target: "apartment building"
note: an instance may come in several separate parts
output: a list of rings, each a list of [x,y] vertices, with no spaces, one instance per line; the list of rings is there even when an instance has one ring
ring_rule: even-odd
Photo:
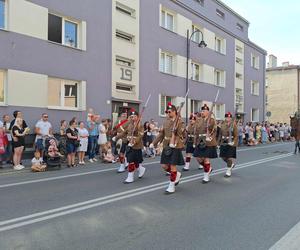
[[[33,123],[38,119],[41,113],[46,112],[50,115],[50,120],[56,123],[62,119],[68,119],[75,116],[81,119],[85,118],[87,108],[92,107],[104,117],[116,117],[123,108],[141,108],[141,104],[151,92],[151,101],[145,112],[145,119],[153,118],[157,120],[163,120],[166,103],[170,101],[177,105],[182,101],[186,91],[187,47],[187,32],[197,31],[191,39],[188,83],[190,91],[188,98],[188,113],[197,112],[204,103],[211,104],[218,90],[220,95],[215,108],[216,117],[222,120],[226,111],[238,113],[246,120],[256,121],[263,120],[264,114],[265,56],[267,52],[249,40],[248,36],[249,22],[220,1],[216,0],[90,0],[86,1],[72,0],[0,0],[0,93],[0,114],[10,113],[17,109],[26,113],[26,120]],[[200,49],[198,43],[203,39],[208,46]],[[186,117],[185,107],[181,116]]]

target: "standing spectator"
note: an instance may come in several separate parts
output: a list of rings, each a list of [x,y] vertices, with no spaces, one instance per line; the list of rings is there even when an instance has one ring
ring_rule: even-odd
[[[250,123],[246,123],[245,130],[245,144],[248,144],[249,138]]]
[[[261,126],[262,141],[263,144],[267,143],[268,137],[267,129],[265,124],[263,124],[262,128]]]
[[[8,145],[8,140],[5,132],[5,128],[4,128],[2,123],[2,127],[0,123],[0,164],[1,166],[6,159],[6,154],[5,156],[6,151],[7,143]]]
[[[22,120],[22,125],[21,125],[23,129],[26,129],[28,127],[24,119],[23,120],[23,115],[21,111],[14,111],[13,114],[14,118],[11,123],[9,129],[10,130],[12,130],[12,128],[15,124],[16,120],[16,118],[21,118]]]
[[[69,127],[66,131],[67,139],[67,154],[68,167],[75,167],[75,156],[78,146],[79,148],[80,141],[79,143],[78,131],[76,128],[76,124],[75,120],[72,119],[69,123]]]
[[[41,119],[36,123],[35,127],[36,139],[35,138],[36,151],[39,151],[41,156],[43,155],[43,152],[45,143],[45,139],[48,137],[53,136],[52,126],[50,122],[48,120],[48,115],[45,113],[43,113]]]
[[[10,118],[7,114],[3,116],[3,125],[7,138],[8,141],[7,142],[5,157],[7,163],[12,163],[11,145],[12,143],[11,131],[9,130],[10,126]]]
[[[243,139],[244,133],[243,126],[241,122],[239,122],[238,125],[238,144],[240,147],[243,143]]]
[[[284,141],[288,140],[290,136],[288,135],[290,135],[290,131],[289,127],[287,123],[284,123]]]
[[[28,133],[29,132],[29,128],[28,127],[24,128],[23,125],[24,123],[22,119],[20,118],[16,118],[15,121],[15,123],[12,127],[12,133],[13,143],[14,153],[13,157],[14,167],[15,170],[20,170],[24,169],[24,167],[21,163],[22,154],[25,146],[25,137]]]
[[[255,126],[256,135],[256,139],[257,143],[261,143],[261,127],[260,123],[257,123],[256,128]]]
[[[100,152],[100,156],[102,160],[103,159],[106,152],[105,147],[107,143],[107,124],[108,126],[107,121],[106,119],[103,119],[101,123],[100,123],[98,127],[99,132],[98,143]]]
[[[91,120],[87,122],[87,128],[89,133],[88,142],[88,152],[89,160],[91,163],[98,160],[94,157],[96,156],[96,151],[98,135],[98,126],[97,119],[98,119],[96,115],[92,115],[94,116],[91,116]]]
[[[66,158],[67,154],[66,145],[67,137],[66,132],[67,126],[67,122],[65,120],[61,120],[60,125],[60,129],[59,146],[59,150],[60,154],[64,155]]]
[[[280,141],[283,142],[284,140],[284,130],[285,130],[283,125],[281,122],[279,128],[279,133]]]
[[[78,149],[78,153],[79,163],[80,165],[84,165],[85,164],[84,159],[85,154],[87,150],[88,144],[88,139],[89,135],[88,131],[85,127],[84,122],[80,121],[82,122],[79,123],[78,134],[80,141],[80,145]]]

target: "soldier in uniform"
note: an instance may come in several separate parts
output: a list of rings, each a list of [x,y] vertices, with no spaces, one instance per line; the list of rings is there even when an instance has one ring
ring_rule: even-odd
[[[209,182],[210,180],[209,176],[212,171],[212,167],[210,161],[210,159],[218,157],[217,153],[216,128],[216,124],[215,119],[211,117],[211,114],[209,108],[206,104],[201,108],[201,118],[197,119],[196,127],[196,131],[195,144],[196,145],[193,156],[197,159],[198,163],[203,166],[204,170],[204,177],[201,183],[205,184]]]
[[[186,129],[186,152],[185,165],[183,169],[183,171],[189,171],[190,167],[191,158],[194,151],[194,143],[195,133],[197,116],[195,114],[191,114],[189,118],[189,124]]]
[[[232,171],[235,165],[236,155],[236,150],[238,143],[238,130],[236,122],[232,120],[232,114],[229,112],[225,114],[225,121],[223,121],[220,127],[220,133],[218,139],[220,147],[220,156],[227,164],[227,170],[225,176],[226,177],[231,177]]]
[[[177,166],[183,165],[185,164],[182,152],[184,145],[183,139],[184,135],[184,124],[179,115],[176,107],[170,103],[168,103],[166,113],[167,113],[167,117],[159,134],[150,146],[155,148],[159,142],[163,142],[163,150],[161,156],[161,161],[162,167],[166,172],[170,173],[170,181],[168,186],[165,192],[167,194],[171,194],[175,192],[175,186],[180,182],[181,173],[177,171]]]
[[[113,138],[113,141],[116,141],[121,138],[127,138],[128,144],[127,143],[126,154],[127,160],[129,164],[128,167],[128,175],[124,183],[126,184],[134,182],[134,174],[136,169],[138,169],[138,177],[141,178],[143,177],[146,170],[141,164],[143,161],[142,151],[143,145],[142,139],[144,134],[144,128],[139,119],[139,115],[137,111],[131,110],[129,114],[130,118],[129,124],[125,130],[120,134]]]
[[[299,154],[300,152],[300,113],[296,111],[294,117],[290,117],[290,124],[292,129],[291,134],[295,139],[295,147],[294,154],[297,154],[297,149]]]
[[[126,159],[125,154],[127,143],[128,143],[127,140],[126,136],[121,137],[119,138],[122,140],[121,149],[120,147],[119,157],[120,165],[117,171],[119,173],[125,172],[126,163]],[[121,115],[119,120],[115,126],[114,129],[116,133],[117,136],[121,135],[127,128],[129,124],[129,122],[127,118],[127,113],[125,110]]]

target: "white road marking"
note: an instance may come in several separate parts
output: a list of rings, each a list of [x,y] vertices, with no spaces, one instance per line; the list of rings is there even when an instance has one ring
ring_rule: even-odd
[[[133,197],[152,192],[163,188],[168,182],[166,181],[130,190],[86,201],[66,206],[37,213],[8,220],[0,222],[0,232],[6,231],[24,226],[51,219],[70,214],[111,203]],[[265,159],[249,162],[235,166],[235,171],[241,169],[260,164],[276,160],[285,158],[294,154],[289,153],[287,154],[271,157]],[[197,174],[181,178],[181,183],[191,182],[199,179],[203,177],[203,174]],[[214,173],[210,175],[216,175],[225,172],[227,168],[217,169]]]
[[[112,168],[97,170],[72,174],[65,175],[52,177],[36,179],[32,180],[18,182],[5,184],[0,185],[0,189],[10,187],[23,185],[37,183],[50,181],[54,180],[58,180],[68,178],[82,176],[112,171],[117,171],[117,167],[113,167],[115,168]],[[275,147],[283,144],[279,144],[264,146],[260,146],[251,148],[243,149],[237,149],[237,152],[242,152],[247,151],[260,149],[264,148]],[[151,162],[143,163],[143,165],[149,165],[158,164],[161,162],[159,161],[153,161],[155,162]]]
[[[299,250],[300,242],[300,222],[293,227],[278,241],[268,250]]]

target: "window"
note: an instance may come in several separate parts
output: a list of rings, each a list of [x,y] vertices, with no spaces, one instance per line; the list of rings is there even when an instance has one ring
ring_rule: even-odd
[[[63,44],[70,47],[78,48],[78,23],[67,20],[65,18],[51,14],[48,14],[48,40],[51,41],[58,43]]]
[[[127,92],[133,92],[133,86],[123,84],[117,83],[116,85],[116,89],[119,90]]]
[[[235,90],[236,97],[235,95],[236,99],[236,104],[244,103],[243,102],[243,89],[237,88]]]
[[[161,26],[168,30],[172,31],[176,30],[174,28],[174,15],[164,10],[162,10],[161,13]]]
[[[161,116],[165,116],[166,115],[165,112],[167,105],[169,102],[173,103],[174,99],[174,97],[161,95],[160,98],[160,114]]]
[[[6,13],[5,15],[6,9],[6,4],[5,0],[0,0],[0,29],[4,29],[6,25],[5,21],[6,17]]]
[[[171,74],[175,73],[173,72],[174,64],[174,56],[170,54],[165,52],[161,52],[160,59],[160,71],[166,73]]]
[[[130,15],[128,16],[135,17],[135,10],[118,2],[116,4],[116,10],[123,14]]]
[[[243,79],[243,75],[239,73],[236,73],[236,78],[240,79],[241,81]]]
[[[68,46],[77,48],[77,35],[78,25],[75,23],[69,21],[65,21],[64,30],[64,44]]]
[[[236,63],[243,65],[243,60],[241,58],[237,57],[236,58]]]
[[[116,37],[129,42],[133,43],[134,41],[134,36],[130,34],[117,30],[116,33]]]
[[[220,17],[224,19],[225,17],[225,13],[218,9],[216,9],[216,14]]]
[[[201,41],[201,39],[204,39],[201,37],[201,33],[198,31],[202,31],[201,29],[194,25],[192,25],[192,34],[194,31],[195,33],[194,34],[192,37],[192,41],[193,41],[199,44]],[[199,32],[195,32],[196,30],[197,31]]]
[[[118,56],[116,58],[116,64],[123,66],[134,67],[134,60]]]
[[[79,87],[80,83],[75,81],[66,80],[54,78],[49,78],[48,81],[48,106],[52,107],[69,108],[74,109],[78,109],[79,103]]]
[[[195,63],[192,63],[192,80],[199,81],[200,81],[200,65]]]
[[[215,51],[220,52],[218,53],[226,54],[226,40],[220,37],[215,37]]]
[[[259,109],[253,108],[251,110],[251,118],[252,122],[259,122]]]
[[[2,103],[2,105],[5,101],[5,72],[0,70],[0,103]]]
[[[217,120],[223,120],[225,115],[225,105],[223,104],[216,104],[214,107],[214,113]]]
[[[222,87],[225,87],[225,71],[219,70],[216,69],[214,72],[215,85]]]
[[[200,3],[203,7],[204,3],[204,0],[194,0],[194,1]]]
[[[245,30],[244,29],[244,28],[241,24],[237,23],[236,26],[237,29],[241,31]]]
[[[259,82],[257,81],[251,81],[251,94],[253,95],[257,95],[258,97],[259,93]]]
[[[236,51],[241,52],[239,53],[243,53],[243,48],[237,45],[236,47]]]
[[[256,69],[259,69],[259,56],[257,56],[253,54],[251,54],[251,66]]]
[[[191,100],[191,106],[190,104],[191,109],[191,113],[195,113],[200,111],[201,110],[202,102],[203,101],[195,100]]]

